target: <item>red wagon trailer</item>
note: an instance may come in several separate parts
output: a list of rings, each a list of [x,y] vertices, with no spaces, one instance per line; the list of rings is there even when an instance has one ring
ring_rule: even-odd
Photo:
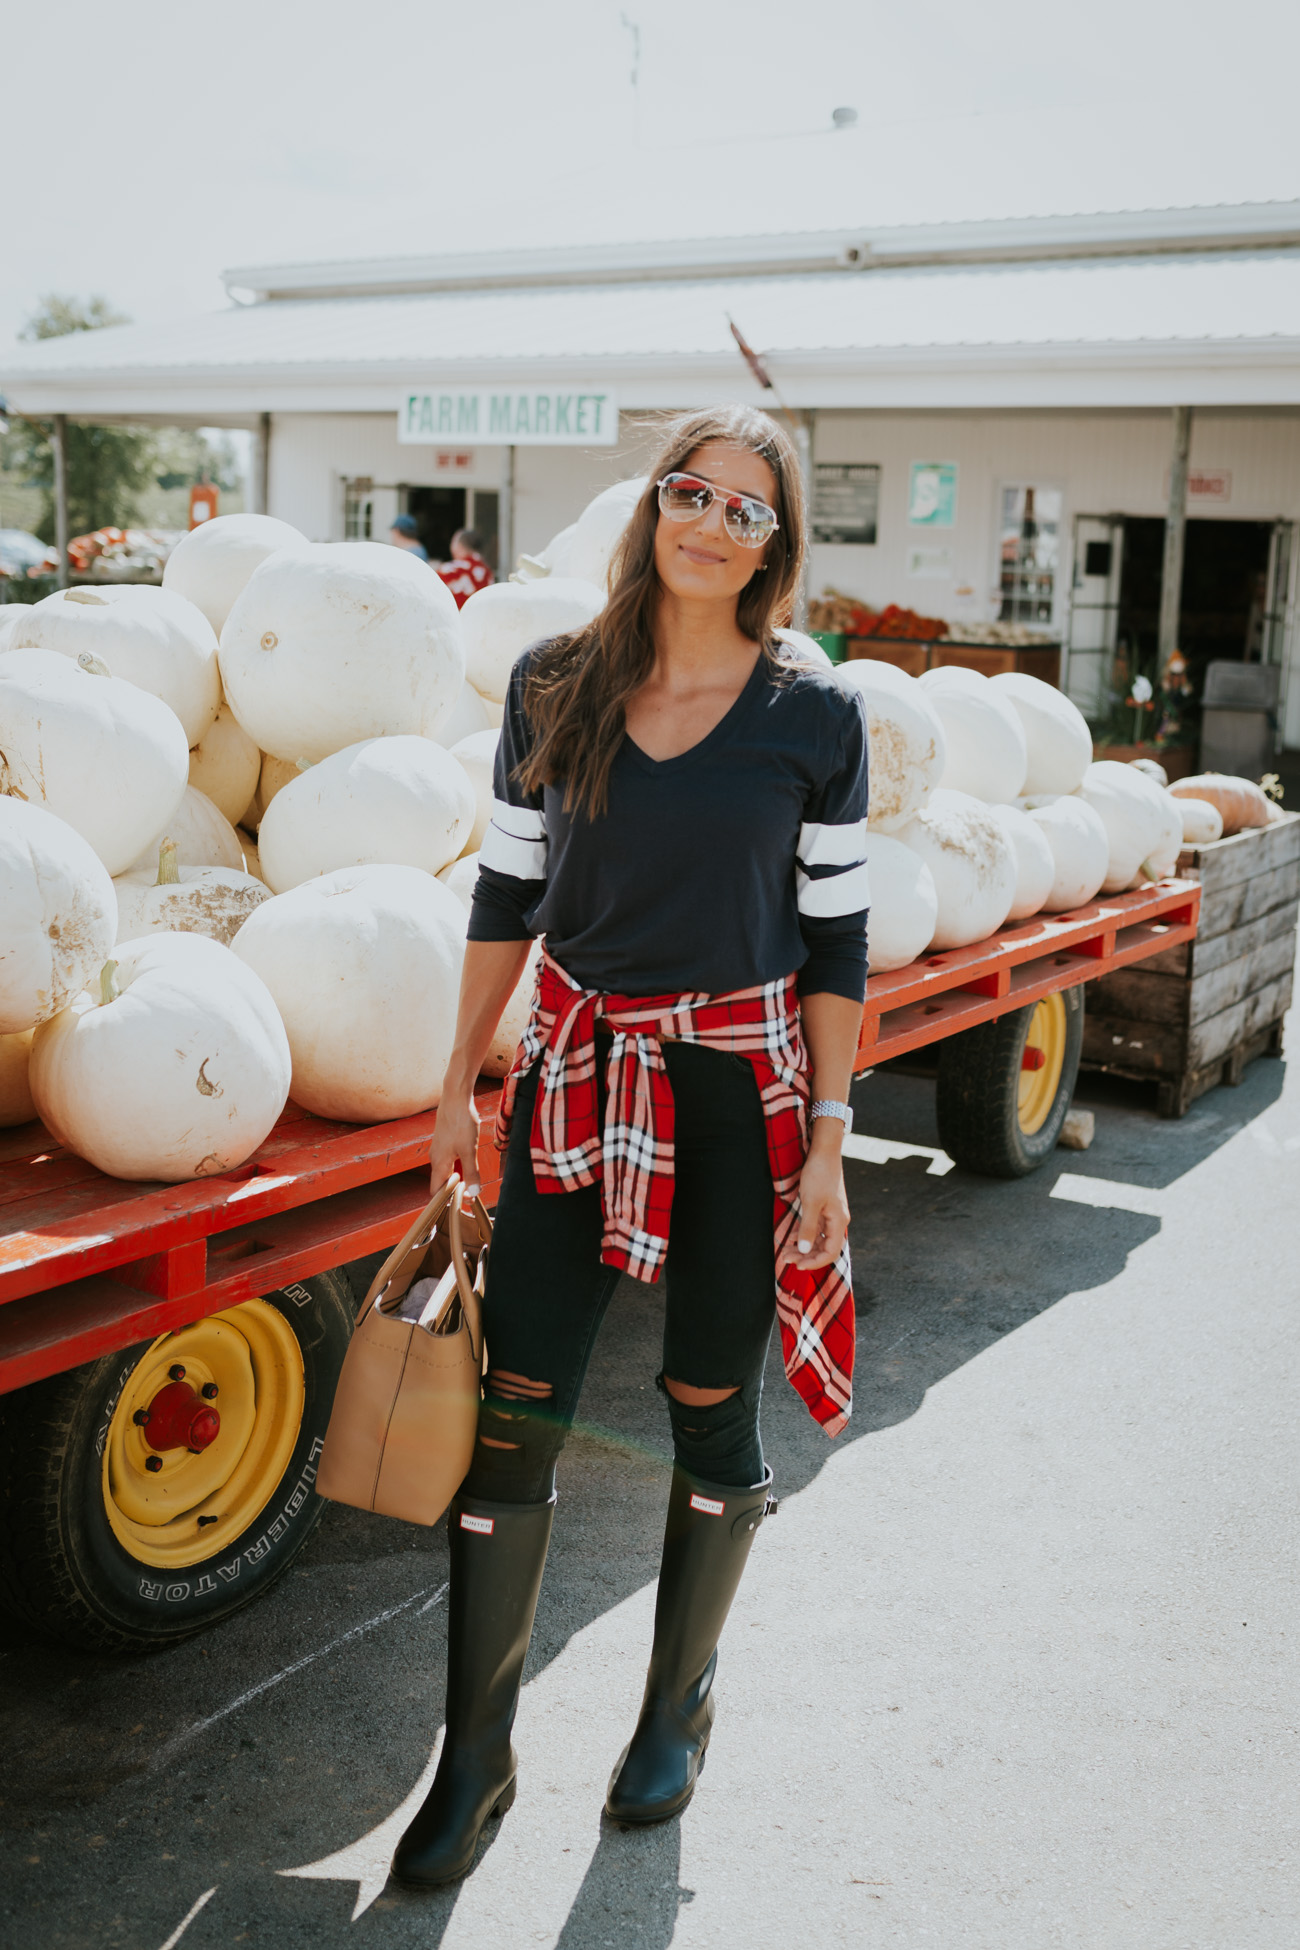
[[[9,1598],[26,1617],[77,1643],[105,1648],[156,1645],[219,1619],[255,1595],[285,1568],[321,1515],[314,1470],[356,1305],[345,1267],[396,1242],[427,1199],[432,1112],[373,1127],[329,1123],[290,1106],[267,1141],[237,1172],[174,1186],[113,1180],[55,1144],[38,1123],[0,1135],[0,1540]],[[941,1141],[960,1166],[1005,1177],[1033,1170],[1054,1148],[1073,1090],[1082,1037],[1082,983],[1194,938],[1200,885],[1172,881],[1004,929],[986,941],[870,979],[856,1069],[941,1042],[937,1103]],[[488,1202],[499,1178],[491,1126],[499,1085],[483,1085],[480,1167]]]

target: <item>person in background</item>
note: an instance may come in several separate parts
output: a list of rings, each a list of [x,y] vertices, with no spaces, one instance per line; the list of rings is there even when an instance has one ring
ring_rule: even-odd
[[[390,527],[390,540],[393,545],[416,555],[421,561],[428,562],[429,556],[419,537],[417,525],[413,517],[408,514],[398,514]]]
[[[483,544],[481,535],[475,529],[465,528],[454,533],[451,542],[452,560],[437,571],[453,595],[459,609],[477,591],[493,583],[494,577],[491,568],[481,553]]]

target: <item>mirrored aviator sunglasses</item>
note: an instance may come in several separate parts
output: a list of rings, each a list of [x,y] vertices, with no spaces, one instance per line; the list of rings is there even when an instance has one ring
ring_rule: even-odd
[[[770,539],[779,526],[775,511],[761,500],[719,489],[707,482],[685,473],[672,472],[658,483],[659,509],[667,519],[678,522],[690,521],[704,514],[716,499],[722,503],[724,525],[732,540],[743,547],[758,548]]]

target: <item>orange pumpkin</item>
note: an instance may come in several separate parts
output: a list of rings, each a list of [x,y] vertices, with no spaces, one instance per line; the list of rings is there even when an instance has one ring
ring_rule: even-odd
[[[1218,809],[1222,817],[1225,839],[1249,828],[1262,827],[1270,823],[1269,799],[1259,786],[1246,779],[1214,773],[1209,773],[1178,780],[1167,789],[1173,796],[1207,801]]]

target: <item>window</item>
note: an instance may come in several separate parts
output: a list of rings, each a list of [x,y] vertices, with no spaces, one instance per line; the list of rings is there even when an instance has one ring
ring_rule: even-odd
[[[1000,620],[1052,624],[1056,581],[1059,563],[1059,536],[1062,496],[1058,489],[1021,485],[1002,488],[999,538]]]
[[[349,540],[373,539],[373,482],[371,478],[366,477],[344,481],[344,539]]]

